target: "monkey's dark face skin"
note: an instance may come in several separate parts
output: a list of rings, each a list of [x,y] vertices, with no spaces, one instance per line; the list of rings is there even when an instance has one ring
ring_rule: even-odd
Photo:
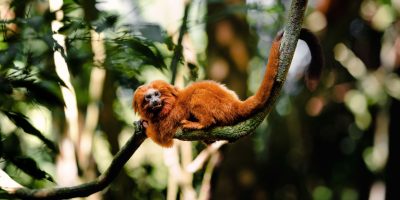
[[[154,111],[160,110],[162,107],[163,101],[162,103],[161,94],[158,90],[151,88],[152,89],[148,89],[144,95],[144,100],[148,105],[149,106],[148,108]]]

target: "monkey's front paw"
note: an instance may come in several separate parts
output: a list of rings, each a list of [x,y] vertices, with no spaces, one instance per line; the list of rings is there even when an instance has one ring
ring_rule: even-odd
[[[147,128],[148,126],[148,122],[145,120],[140,120],[141,124],[144,128]]]
[[[138,127],[139,131],[145,131],[148,126],[148,122],[146,120],[142,120],[142,119],[138,121],[135,121],[134,124]]]
[[[197,122],[194,122],[186,120],[182,120],[181,123],[182,129],[186,130],[190,130],[203,129],[204,127],[203,125]]]

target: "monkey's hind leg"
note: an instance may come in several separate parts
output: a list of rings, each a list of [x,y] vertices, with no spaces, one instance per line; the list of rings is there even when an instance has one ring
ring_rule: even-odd
[[[181,121],[181,125],[183,129],[192,129],[190,130],[197,129],[203,129],[208,127],[212,125],[213,124],[213,120],[209,117],[205,116],[207,115],[195,114],[191,113],[190,117],[189,119],[185,119]],[[197,113],[199,112],[194,112]]]
[[[184,120],[181,121],[182,128],[185,129],[203,129],[204,127],[205,126],[198,122],[195,122],[184,119]]]

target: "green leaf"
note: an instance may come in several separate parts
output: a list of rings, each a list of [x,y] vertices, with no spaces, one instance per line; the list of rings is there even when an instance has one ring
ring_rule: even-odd
[[[20,139],[15,132],[11,132],[10,134],[5,137],[2,137],[3,153],[4,158],[7,160],[10,158],[18,156],[22,154],[21,145],[20,146],[21,142]]]
[[[99,22],[95,23],[94,24],[96,28],[95,29],[96,32],[102,32],[107,29],[113,28],[117,22],[118,20],[118,16],[116,15],[110,15],[101,19]]]
[[[174,44],[172,36],[169,36],[165,38],[164,42],[167,46],[167,47],[171,52],[175,47],[175,42]]]
[[[31,27],[36,31],[39,32],[43,25],[44,20],[42,16],[33,16],[31,17],[26,19],[26,24]]]
[[[190,79],[194,81],[198,78],[198,74],[199,68],[196,64],[189,62],[187,64],[190,71]]]
[[[16,88],[20,87],[22,88],[26,88],[29,97],[33,98],[34,100],[43,105],[50,106],[62,107],[66,106],[62,98],[60,97],[48,87],[47,87],[43,84],[36,82],[33,80],[23,80],[19,79],[21,80],[12,80],[11,82],[12,86]],[[65,86],[65,83],[61,83],[59,84],[64,84]]]
[[[17,167],[27,174],[31,176],[36,179],[46,179],[52,182],[54,182],[54,179],[46,172],[40,169],[37,164],[35,160],[29,157],[23,156],[18,156],[10,159],[8,160],[12,163]]]
[[[3,110],[2,112],[18,127],[22,129],[27,133],[35,136],[41,140],[47,147],[55,152],[58,152],[58,148],[57,147],[52,141],[48,139],[38,130],[29,122],[27,117],[24,115],[20,113],[5,111]]]
[[[166,68],[166,65],[164,61],[164,58],[161,53],[158,49],[153,43],[137,38],[133,38],[124,41],[120,41],[119,44],[126,47],[130,48],[138,58],[142,60],[144,65],[145,64],[152,65],[157,68]]]
[[[12,94],[12,87],[8,80],[7,79],[2,77],[1,75],[0,78],[0,93],[9,95]]]
[[[63,80],[54,72],[44,71],[45,70],[41,71],[40,70],[39,76],[42,80],[46,80],[49,81],[54,82],[62,86],[67,88],[67,87]]]

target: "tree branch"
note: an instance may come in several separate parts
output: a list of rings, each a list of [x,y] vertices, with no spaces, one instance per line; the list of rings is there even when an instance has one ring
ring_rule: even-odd
[[[307,3],[307,0],[293,0],[289,12],[287,25],[284,30],[284,33],[280,47],[279,69],[271,92],[271,96],[268,101],[266,106],[263,110],[252,117],[240,123],[230,126],[217,127],[205,130],[186,131],[178,130],[175,135],[176,139],[192,141],[193,140],[227,140],[231,142],[248,135],[251,134],[271,111],[279,95],[286,78],[294,53],[296,47],[302,24]]]
[[[40,189],[30,189],[23,187],[19,187],[14,184],[11,186],[6,184],[11,182],[9,181],[4,183],[0,180],[0,188],[6,191],[11,197],[15,197],[25,199],[66,199],[76,197],[83,197],[88,196],[94,193],[102,190],[110,184],[115,178],[122,169],[126,163],[146,138],[146,136],[143,132],[137,122],[134,125],[135,130],[133,135],[115,156],[107,170],[95,180],[91,182],[75,186],[69,187],[50,188]],[[2,179],[7,176],[0,176],[0,179]]]

